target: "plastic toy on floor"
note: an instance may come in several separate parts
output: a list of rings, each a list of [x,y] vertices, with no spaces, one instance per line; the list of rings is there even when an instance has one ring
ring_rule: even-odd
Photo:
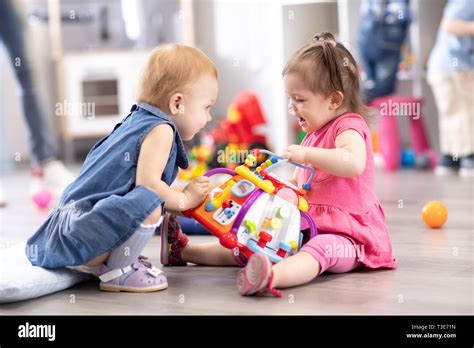
[[[430,147],[428,139],[423,122],[421,111],[422,99],[412,97],[388,96],[375,99],[368,105],[379,109],[381,114],[377,139],[379,144],[375,146],[380,150],[385,169],[391,171],[396,170],[402,165],[402,161],[407,160],[407,154],[401,156],[401,146],[398,123],[398,119],[403,116],[409,119],[411,143],[416,161],[414,166],[420,169],[436,167],[437,155]]]
[[[31,199],[33,203],[40,211],[44,211],[48,209],[52,204],[54,200],[53,193],[46,186],[42,181],[41,175],[38,171],[33,171],[32,175],[32,179],[30,185],[30,193]]]
[[[193,179],[203,175],[208,169],[208,167],[215,168],[224,166],[230,169],[235,169],[238,165],[242,164],[242,158],[241,154],[246,152],[255,148],[267,148],[267,139],[263,129],[266,125],[266,120],[261,105],[257,96],[253,91],[242,91],[237,94],[228,108],[227,116],[219,121],[214,129],[203,133],[198,142],[188,151],[188,155],[190,164],[188,168],[179,170],[178,178],[184,181]]]
[[[207,134],[208,139],[212,139],[215,149],[213,158],[211,162],[212,167],[220,167],[224,162],[228,168],[234,169],[241,164],[238,159],[240,158],[239,153],[254,149],[263,148],[267,148],[267,139],[264,129],[267,123],[262,107],[256,93],[246,90],[237,94],[228,108],[227,117],[219,122],[216,128],[211,131]],[[220,157],[225,154],[226,160],[224,161],[220,160]]]
[[[192,180],[203,175],[207,171],[208,167],[207,163],[209,162],[212,157],[212,151],[209,146],[204,144],[200,144],[193,147],[189,152],[188,157],[190,164],[187,169],[180,169],[178,174],[178,178],[184,181],[188,180]]]
[[[213,234],[217,236],[224,247],[237,250],[248,258],[254,253],[264,253],[275,263],[280,261],[284,258],[297,252],[302,247],[303,235],[301,231],[301,219],[306,220],[309,230],[309,239],[317,235],[317,229],[315,223],[307,213],[308,205],[303,196],[310,187],[310,183],[314,177],[314,168],[289,161],[266,150],[255,149],[247,158],[244,164],[237,167],[233,170],[226,168],[216,168],[206,173],[211,179],[220,174],[227,174],[224,182],[212,190],[201,205],[191,210],[184,212],[185,216],[193,217]],[[300,188],[276,176],[270,170],[283,163],[288,163],[312,171],[311,175],[307,182]],[[256,164],[256,158],[263,153],[271,157],[255,169],[251,170]]]
[[[423,207],[422,212],[422,219],[426,225],[432,228],[438,228],[444,225],[448,218],[448,210],[446,206],[442,203],[438,201],[430,201]]]

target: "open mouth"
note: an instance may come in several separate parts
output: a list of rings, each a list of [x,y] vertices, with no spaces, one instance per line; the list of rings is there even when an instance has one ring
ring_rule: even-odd
[[[298,117],[299,121],[298,122],[299,126],[302,127],[306,125],[306,120],[302,117]]]

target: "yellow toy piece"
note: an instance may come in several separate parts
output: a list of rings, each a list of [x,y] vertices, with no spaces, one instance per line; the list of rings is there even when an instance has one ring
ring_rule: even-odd
[[[247,166],[248,167],[252,167],[254,162],[252,162],[254,161],[250,159],[246,159],[244,163],[246,167]]]
[[[271,229],[271,219],[267,218],[266,217],[262,223],[262,228],[265,229]]]
[[[280,229],[282,225],[281,220],[278,218],[273,218],[272,220],[271,218],[270,224],[271,228],[276,231]]]
[[[207,171],[207,165],[204,163],[198,163],[198,164],[189,169],[184,170],[180,168],[178,176],[180,180],[187,181],[192,180],[198,177],[203,176],[206,171]]]
[[[242,165],[235,168],[235,172],[239,175],[248,180],[264,191],[271,194],[275,191],[275,188],[273,184],[270,180],[263,180],[255,175],[249,168],[244,165]]]
[[[273,184],[270,180],[264,180],[258,179],[260,180],[258,184],[255,184],[264,191],[271,194],[275,191],[275,188]]]
[[[255,156],[251,155],[248,155],[247,158],[244,163],[245,163],[245,166],[250,167],[254,166],[255,165],[257,160],[256,160]]]
[[[189,156],[190,166],[186,169],[179,169],[178,178],[183,181],[187,181],[192,180],[198,177],[203,176],[208,169],[207,163],[211,157],[211,150],[209,146],[203,145],[195,145],[191,150]]]
[[[292,240],[288,243],[292,246],[292,250],[296,250],[298,246],[298,243],[296,241]]]
[[[230,122],[235,124],[236,123],[240,122],[240,121],[242,117],[240,113],[234,104],[230,104],[228,108],[228,112],[227,117],[229,121]]]
[[[308,204],[306,200],[302,197],[300,195],[299,200],[298,209],[304,212],[306,212],[308,209]]]

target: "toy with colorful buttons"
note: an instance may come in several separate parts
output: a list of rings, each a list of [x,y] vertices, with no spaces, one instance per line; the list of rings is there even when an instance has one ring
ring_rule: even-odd
[[[310,188],[310,184],[314,177],[314,168],[289,161],[267,150],[255,149],[246,159],[243,165],[236,167],[235,171],[227,168],[218,168],[208,171],[205,175],[210,177],[219,175],[223,177],[220,185],[212,190],[201,205],[183,214],[194,218],[212,233],[218,237],[222,245],[237,252],[242,253],[248,258],[254,253],[264,253],[275,263],[297,252],[302,247],[303,231],[308,232],[308,238],[314,237],[317,233],[316,225],[307,212],[308,204],[303,196]],[[275,167],[286,163],[311,171],[311,175],[305,184],[299,187],[275,175],[272,171]],[[269,158],[257,167],[257,158],[263,154]]]

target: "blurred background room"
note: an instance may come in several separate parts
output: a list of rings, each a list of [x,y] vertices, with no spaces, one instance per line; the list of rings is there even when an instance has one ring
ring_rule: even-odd
[[[450,13],[446,9],[451,1],[443,0],[159,0],[0,0],[2,43],[0,50],[0,249],[23,240],[33,233],[57,202],[64,187],[76,177],[90,148],[128,114],[135,101],[136,85],[148,53],[156,46],[166,43],[182,43],[202,49],[217,65],[219,89],[217,101],[211,111],[213,121],[190,143],[186,145],[192,167],[179,173],[179,182],[185,182],[216,166],[235,167],[238,163],[216,161],[218,151],[236,152],[262,146],[280,155],[289,144],[300,143],[304,136],[294,116],[290,115],[282,78],[283,67],[294,51],[311,40],[316,33],[329,30],[354,56],[362,71],[364,100],[371,111],[370,125],[377,170],[377,192],[384,207],[396,254],[408,245],[416,245],[406,261],[429,254],[443,258],[443,251],[468,244],[467,255],[472,255],[472,218],[474,153],[443,149],[443,125],[450,127],[441,117],[443,93],[435,90],[439,80],[430,79],[430,72],[438,69],[451,71],[464,70],[468,74],[460,93],[473,92],[473,34],[457,33],[449,27]],[[421,223],[420,212],[427,201],[442,201],[450,210],[450,218],[444,230],[432,231]],[[474,125],[472,103],[463,106],[460,128],[467,129],[467,138],[472,142]],[[452,298],[439,307],[438,313],[466,313],[466,306]],[[450,59],[447,43],[466,54],[466,62],[452,60],[443,65],[442,58]],[[254,112],[250,114],[240,107],[249,97],[257,101]],[[383,310],[398,314],[403,309],[389,303]],[[430,306],[419,305],[410,312],[424,311],[430,314]],[[445,286],[443,294],[454,291],[455,285]],[[207,233],[196,227],[189,234]],[[470,294],[463,292],[458,298],[466,299]],[[458,107],[454,97],[451,111]],[[341,313],[354,312],[346,307]],[[423,292],[433,291],[430,285]]]

